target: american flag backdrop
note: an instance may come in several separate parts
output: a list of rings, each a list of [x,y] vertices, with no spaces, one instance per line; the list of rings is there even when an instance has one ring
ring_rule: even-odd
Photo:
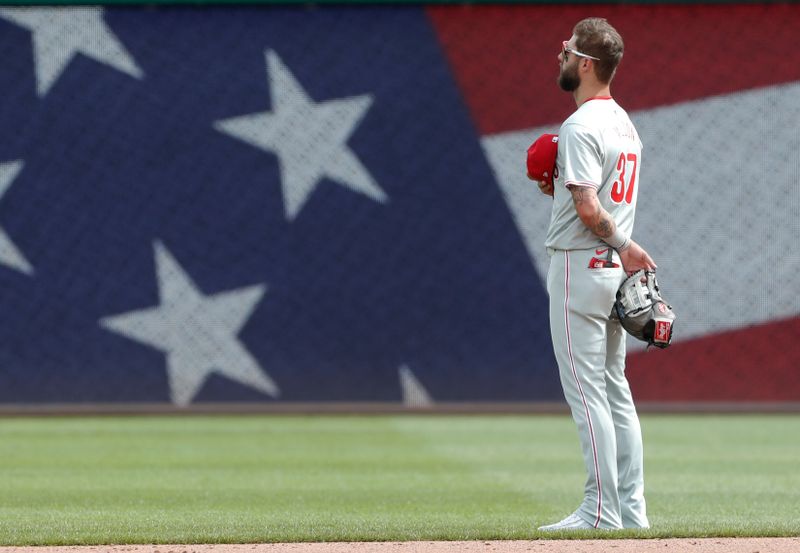
[[[647,353],[631,343],[629,374],[637,398],[664,401],[700,400],[799,401],[800,349],[795,345],[800,328],[798,221],[800,58],[794,47],[800,7],[787,5],[691,6],[538,6],[1,8],[0,205],[0,403],[163,402],[183,406],[202,402],[383,401],[549,401],[562,399],[547,320],[545,233],[551,205],[524,176],[524,150],[541,132],[554,132],[575,106],[555,85],[557,49],[580,18],[601,14],[620,30],[628,48],[612,92],[634,119],[645,145],[635,237],[657,260],[665,294],[679,314],[674,347]]]

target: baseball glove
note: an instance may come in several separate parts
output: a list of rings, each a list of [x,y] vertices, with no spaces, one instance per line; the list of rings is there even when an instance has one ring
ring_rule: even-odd
[[[655,272],[640,270],[632,275],[623,282],[616,294],[616,300],[610,316],[619,320],[626,331],[637,339],[647,342],[648,346],[652,345],[663,349],[669,346],[672,338],[673,324],[676,316],[670,305],[665,302],[661,296]]]

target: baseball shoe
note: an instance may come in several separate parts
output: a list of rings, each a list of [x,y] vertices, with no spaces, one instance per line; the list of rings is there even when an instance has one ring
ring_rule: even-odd
[[[583,530],[594,529],[593,526],[585,521],[578,515],[577,511],[564,519],[556,523],[539,527],[538,531],[550,531],[573,530]]]

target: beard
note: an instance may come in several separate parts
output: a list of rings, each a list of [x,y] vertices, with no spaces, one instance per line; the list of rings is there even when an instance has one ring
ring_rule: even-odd
[[[574,92],[580,85],[580,79],[576,64],[570,69],[562,69],[558,78],[558,84],[561,89],[566,92]]]

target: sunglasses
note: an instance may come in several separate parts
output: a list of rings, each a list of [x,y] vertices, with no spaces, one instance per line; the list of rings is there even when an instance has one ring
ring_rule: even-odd
[[[568,41],[562,41],[562,55],[564,62],[568,62],[568,52],[576,56],[594,60],[599,61],[601,59],[587,54],[582,53],[574,49],[567,46]]]

